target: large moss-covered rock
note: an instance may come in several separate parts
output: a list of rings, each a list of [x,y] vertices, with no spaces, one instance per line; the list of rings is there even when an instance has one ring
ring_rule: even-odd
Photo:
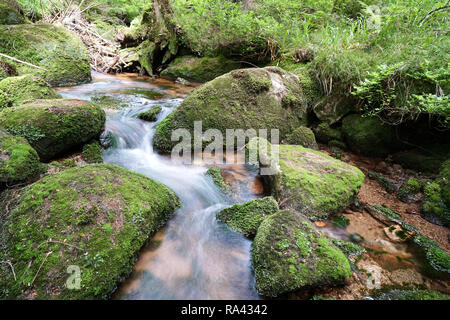
[[[19,183],[28,181],[38,176],[41,168],[41,166],[38,155],[35,151],[24,138],[12,136],[2,129],[0,129],[0,190],[2,186],[10,186]]]
[[[365,155],[378,156],[386,156],[392,149],[392,145],[394,141],[394,135],[391,127],[382,123],[381,121],[375,118],[365,118],[355,113],[344,118],[342,122],[342,131],[349,147],[354,151]]]
[[[0,82],[0,109],[17,105],[33,100],[42,99],[56,99],[62,97],[54,91],[47,82],[40,77],[35,75],[28,74],[28,75],[13,77],[9,77],[1,81]]]
[[[276,213],[279,209],[278,204],[273,197],[266,197],[265,198],[252,200],[243,204],[236,204],[228,208],[224,209],[217,214],[217,218],[221,221],[225,223],[231,228],[248,236],[254,236],[256,233],[258,228],[267,215]]]
[[[337,129],[331,128],[328,123],[324,122],[321,122],[314,130],[315,136],[319,142],[326,143],[328,144],[331,141],[342,141],[343,139],[342,132]]]
[[[36,100],[17,107],[7,108],[0,112],[0,125],[12,134],[26,138],[40,156],[41,160],[46,161],[51,159],[61,154],[99,137],[103,128],[105,121],[105,112],[97,105],[91,102],[79,100],[59,99],[54,100]]]
[[[22,25],[0,26],[0,47],[3,53],[45,69],[43,70],[20,63],[11,62],[16,68],[20,75],[31,73],[42,76],[49,84],[53,86],[74,85],[88,82],[91,80],[89,59],[87,50],[81,41],[76,35],[64,28],[59,26],[47,24],[20,24]]]
[[[256,287],[259,293],[268,296],[277,296],[284,293],[310,287],[329,285],[338,285],[344,283],[351,275],[350,265],[344,254],[332,244],[330,240],[318,231],[302,216],[291,211],[281,211],[267,217],[261,224],[252,245],[252,258],[256,281]]]
[[[318,119],[331,125],[337,122],[346,115],[351,112],[356,111],[356,102],[354,98],[340,94],[336,94],[328,95],[320,99],[314,106],[313,110]]]
[[[25,19],[22,13],[22,11],[20,5],[14,0],[0,0],[0,25],[10,25],[21,24],[25,23]]]
[[[298,76],[275,67],[267,67],[265,68],[238,69],[219,77],[193,90],[178,108],[157,126],[154,139],[154,147],[161,151],[169,152],[176,143],[171,141],[171,132],[178,128],[185,128],[193,131],[194,121],[202,121],[203,131],[211,128],[220,130],[225,138],[227,129],[267,129],[270,135],[270,129],[280,129],[280,139],[283,139],[296,128],[307,123],[307,105]]]
[[[241,67],[239,63],[233,61],[222,56],[214,57],[204,57],[184,56],[175,59],[166,69],[161,72],[161,76],[169,79],[174,80],[180,77],[187,80],[197,82],[204,82],[212,80],[217,77],[229,72],[235,69],[239,69]]]
[[[158,105],[155,105],[148,110],[140,113],[136,116],[140,119],[145,121],[154,122],[156,121],[158,116],[161,112],[162,111],[162,107]]]
[[[0,264],[0,294],[3,298],[36,299],[107,299],[116,287],[131,271],[139,250],[146,242],[172,215],[179,205],[178,197],[168,188],[142,175],[134,173],[113,165],[89,165],[68,169],[49,176],[19,191],[3,194],[3,204],[8,203],[8,212],[0,225],[0,260],[11,262],[17,276],[15,280],[9,264]],[[67,269],[71,266],[78,267],[81,273],[80,289],[68,290],[66,283],[74,269]]]
[[[331,214],[339,212],[352,203],[359,192],[364,180],[364,174],[357,168],[338,160],[318,151],[299,146],[289,145],[280,145],[279,148],[278,172],[268,176],[273,194],[279,203],[282,203],[283,207],[295,210],[303,214],[312,219],[317,219],[326,218]]]

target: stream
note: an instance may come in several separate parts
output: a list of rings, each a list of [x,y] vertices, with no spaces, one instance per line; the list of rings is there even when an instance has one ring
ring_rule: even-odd
[[[250,258],[251,242],[241,234],[230,230],[215,218],[218,211],[233,204],[237,200],[242,203],[262,195],[260,190],[253,190],[258,178],[257,173],[243,166],[231,165],[225,168],[234,182],[238,184],[239,193],[234,201],[226,196],[216,187],[211,178],[205,175],[207,167],[200,163],[188,166],[172,162],[170,157],[158,154],[151,148],[155,125],[170,113],[183,99],[191,88],[184,87],[169,81],[160,79],[140,78],[135,75],[124,75],[116,76],[93,74],[94,78],[92,83],[58,90],[63,97],[96,101],[99,96],[105,96],[119,102],[120,107],[105,110],[107,115],[105,135],[113,136],[113,146],[103,152],[104,162],[114,164],[145,175],[171,188],[180,197],[181,205],[167,225],[153,237],[142,251],[130,277],[120,285],[113,297],[119,299],[260,299],[254,287]],[[154,105],[160,105],[162,110],[156,123],[145,122],[136,118],[139,113],[147,110]]]

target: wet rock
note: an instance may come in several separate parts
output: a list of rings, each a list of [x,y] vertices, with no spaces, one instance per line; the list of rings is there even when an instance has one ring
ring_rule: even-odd
[[[211,167],[207,170],[206,174],[212,178],[214,183],[225,193],[228,194],[231,192],[230,187],[225,181],[222,175],[222,169],[217,167]]]
[[[62,27],[49,24],[19,24],[21,25],[4,26],[0,26],[0,45],[3,53],[45,69],[45,70],[35,68],[21,63],[10,62],[16,68],[19,75],[30,74],[35,74],[40,76],[52,86],[75,85],[91,81],[91,74],[88,53],[85,47],[79,38],[74,34]]]
[[[9,77],[0,81],[0,109],[22,104],[29,101],[40,99],[57,99],[62,97],[54,91],[46,81],[41,78],[41,77],[29,74],[30,75],[26,75],[13,77]]]
[[[152,107],[148,110],[138,114],[137,117],[142,120],[150,122],[154,122],[157,120],[157,116],[159,115],[162,110],[162,107],[158,105]]]
[[[87,101],[63,99],[55,100],[37,100],[15,107],[3,109],[0,113],[0,126],[4,128],[12,134],[24,137],[38,153],[42,161],[47,161],[63,153],[71,150],[99,137],[103,129],[105,121],[105,112],[97,105]]]
[[[394,136],[392,128],[375,118],[364,118],[357,114],[353,114],[346,117],[342,120],[342,131],[349,148],[356,152],[370,156],[386,156],[391,150],[394,140]]]
[[[444,276],[447,280],[450,275],[450,255],[440,248],[438,244],[430,239],[422,236],[419,236],[414,239],[414,243],[421,249],[428,263],[428,267],[425,271],[431,275]]]
[[[0,128],[0,189],[5,186],[12,186],[12,185],[25,182],[30,181],[39,176],[41,165],[38,154],[35,151],[24,138],[12,136]]]
[[[217,77],[227,73],[235,69],[239,69],[241,67],[239,63],[233,61],[222,56],[214,57],[204,57],[185,56],[176,58],[173,62],[172,61],[166,69],[161,72],[162,77],[174,80],[180,77],[189,81],[198,82],[204,82],[212,80]]]
[[[254,237],[261,223],[266,217],[279,211],[278,204],[273,197],[264,197],[266,198],[252,200],[243,204],[236,204],[228,208],[224,209],[217,214],[217,219],[227,224],[231,228],[248,236]]]
[[[13,0],[4,0],[0,1],[0,25],[9,25],[24,24],[26,20],[25,19],[23,15],[22,9],[20,5],[17,1]]]
[[[252,258],[256,281],[256,288],[260,294],[267,296],[277,296],[284,293],[309,287],[314,287],[326,285],[336,285],[343,284],[351,275],[350,265],[344,254],[333,245],[331,241],[313,227],[306,218],[291,211],[281,211],[267,217],[261,224],[252,245]]]
[[[365,253],[366,253],[366,249],[363,247],[354,243],[332,238],[331,241],[335,246],[341,250],[351,263],[355,263],[355,262],[359,257]]]
[[[179,206],[179,201],[176,195],[166,187],[144,176],[113,165],[88,165],[69,169],[45,177],[39,181],[18,191],[12,191],[5,194],[0,205],[2,209],[8,203],[8,212],[3,222],[4,227],[0,229],[0,259],[12,261],[16,274],[21,276],[22,281],[15,281],[9,265],[0,264],[0,294],[3,298],[26,299],[105,299],[109,297],[119,282],[131,272],[135,259],[141,248],[146,242],[172,215]],[[78,266],[80,271],[82,290],[69,290],[66,285],[68,277],[67,271],[69,266]]]
[[[193,131],[194,121],[202,121],[202,130],[217,129],[226,137],[226,129],[240,129],[245,130],[254,129],[256,134],[258,129],[267,129],[270,140],[271,129],[280,129],[280,140],[284,139],[297,128],[307,123],[307,105],[298,76],[275,67],[267,67],[265,68],[238,69],[219,77],[193,90],[177,109],[159,124],[156,128],[154,143],[154,147],[161,151],[170,152],[176,143],[170,140],[172,131],[178,128],[185,128]]]

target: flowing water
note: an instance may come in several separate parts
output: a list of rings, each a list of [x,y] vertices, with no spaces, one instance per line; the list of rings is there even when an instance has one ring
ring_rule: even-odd
[[[137,114],[148,109],[154,105],[161,105],[163,110],[158,117],[158,122],[168,115],[182,100],[189,89],[164,80],[141,79],[137,77],[109,76],[95,74],[93,83],[59,90],[63,97],[90,100],[104,94],[120,101],[120,108],[107,110],[106,132],[113,136],[114,145],[104,152],[104,161],[138,172],[164,184],[176,192],[181,201],[181,207],[165,227],[155,235],[142,251],[132,274],[118,289],[114,297],[118,299],[258,299],[251,270],[250,255],[251,242],[240,234],[230,230],[223,224],[218,222],[215,217],[218,211],[232,204],[233,200],[225,196],[214,184],[211,178],[205,175],[207,168],[201,164],[189,166],[173,163],[169,157],[160,155],[152,149],[152,140],[155,123],[144,122],[136,118]],[[229,175],[236,178],[241,190],[238,195],[240,201],[250,200],[259,194],[256,173],[244,167],[232,166],[226,168]]]

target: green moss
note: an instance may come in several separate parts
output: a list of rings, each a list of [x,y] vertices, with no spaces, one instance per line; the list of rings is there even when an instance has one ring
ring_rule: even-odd
[[[12,0],[2,0],[0,3],[0,25],[9,25],[24,24],[26,21],[24,17],[21,13],[20,10],[20,6],[16,1]]]
[[[450,159],[449,159],[443,163],[439,174],[439,179],[441,187],[441,192],[442,198],[446,206],[450,208]]]
[[[326,285],[336,285],[344,283],[351,275],[350,265],[345,255],[330,242],[324,235],[319,232],[308,222],[306,218],[291,211],[281,211],[267,217],[261,224],[252,245],[252,258],[256,281],[256,287],[259,293],[268,296],[277,296],[284,293],[310,287]],[[282,242],[283,246],[275,245]]]
[[[341,131],[337,130],[330,127],[328,123],[322,122],[314,129],[315,135],[318,141],[324,143],[328,143],[333,140],[342,141],[343,137]]]
[[[395,192],[397,189],[396,185],[394,184],[388,179],[382,175],[378,173],[371,171],[369,171],[368,174],[369,177],[378,181],[387,191],[391,192]]]
[[[94,141],[90,143],[85,145],[84,144],[82,151],[82,155],[84,159],[87,163],[103,163],[102,150],[100,145],[98,141]]]
[[[212,178],[214,183],[225,193],[229,193],[230,191],[230,186],[227,184],[226,183],[222,176],[221,171],[222,173],[222,169],[217,167],[211,167],[207,170],[206,174]]]
[[[396,212],[387,207],[379,205],[373,205],[369,207],[371,209],[385,217],[390,221],[401,224],[402,222],[403,224],[403,218]]]
[[[341,93],[343,92],[335,91],[331,95],[327,95],[320,99],[314,106],[313,110],[318,119],[331,125],[332,124],[336,123],[346,115],[351,112],[357,111],[357,103],[356,99],[347,95]]]
[[[221,131],[225,138],[227,129],[240,129],[245,130],[254,129],[258,135],[258,129],[267,129],[270,140],[270,129],[280,129],[280,140],[285,139],[294,129],[306,124],[307,118],[306,110],[307,106],[297,77],[278,68],[268,67],[266,68],[240,69],[221,76],[193,90],[176,110],[156,127],[154,142],[155,148],[161,151],[170,152],[176,143],[171,141],[171,133],[173,129],[182,128],[193,130],[194,121],[202,121],[203,131],[212,128]],[[272,81],[286,90],[284,95],[292,97],[288,101],[273,93],[275,86],[271,85]]]
[[[264,197],[266,198],[252,200],[243,204],[236,204],[219,212],[217,215],[217,219],[227,224],[231,228],[248,236],[254,236],[256,233],[258,228],[266,216],[278,212],[278,204],[273,197]]]
[[[283,203],[286,208],[290,208],[302,213],[311,218],[316,219],[325,218],[334,213],[337,213],[352,203],[364,181],[364,174],[357,168],[335,159],[321,152],[304,148],[300,146],[284,145],[279,145],[279,164],[280,172],[275,175],[268,176],[271,184],[273,194],[279,203]]]
[[[222,56],[214,57],[202,57],[184,56],[175,59],[166,69],[161,72],[161,76],[169,79],[174,80],[180,77],[187,80],[197,82],[204,82],[212,80],[217,77],[229,72],[235,69],[239,69],[241,67],[239,63],[233,61]]]
[[[106,95],[96,95],[91,98],[91,102],[92,101],[100,105],[104,108],[111,109],[117,109],[128,106],[126,105],[128,104],[121,103],[123,102],[119,99],[112,96]]]
[[[306,127],[302,126],[297,128],[292,132],[292,133],[287,136],[286,142],[289,144],[296,145],[300,145],[307,148],[314,149],[318,149],[318,147],[316,141],[315,136],[312,130]]]
[[[18,277],[16,282],[8,265],[0,264],[0,295],[4,298],[26,299],[32,297],[36,299],[107,299],[116,287],[131,271],[139,251],[146,242],[172,215],[179,205],[179,200],[173,192],[164,186],[142,175],[134,173],[113,165],[89,165],[70,169],[48,176],[22,190],[9,193],[4,197],[4,201],[8,202],[9,210],[0,229],[1,260],[10,260]],[[66,268],[71,265],[79,266],[81,273],[81,290],[70,290],[65,286],[69,275]]]
[[[365,155],[374,156],[385,156],[392,150],[392,146],[394,139],[392,128],[384,124],[375,118],[365,118],[355,113],[344,118],[342,122],[342,131],[349,147],[354,151]]]
[[[0,114],[0,125],[8,131],[14,134],[21,133],[38,153],[42,161],[49,160],[58,155],[99,137],[105,122],[105,112],[97,105],[88,101],[60,99],[61,100],[37,100],[20,106],[4,109]]]
[[[330,151],[335,150],[342,150],[340,151],[347,149],[347,144],[346,146],[345,142],[337,140],[330,140],[328,144],[329,148],[330,146]]]
[[[443,274],[448,278],[450,271],[450,255],[440,248],[438,244],[430,239],[422,236],[419,236],[414,239],[414,243],[418,245],[423,251],[425,255],[427,261],[432,270],[439,275]]]
[[[432,146],[432,154],[424,152],[420,150],[403,151],[393,154],[393,161],[401,165],[406,168],[418,171],[424,173],[439,173],[441,166],[446,159],[450,155],[448,146],[440,144],[437,146]]]
[[[427,184],[424,189],[424,195],[422,205],[422,214],[425,218],[433,223],[441,225],[450,225],[450,208],[445,202],[443,198],[443,191],[441,186],[438,181]]]
[[[345,256],[353,263],[363,254],[367,251],[365,248],[357,244],[351,242],[345,241],[338,239],[330,238],[331,242],[344,253]]]
[[[0,81],[8,77],[18,76],[17,75],[17,71],[15,67],[9,63],[2,60],[2,58],[0,58]]]
[[[416,300],[414,301],[421,300],[450,300],[450,296],[436,291],[430,290],[397,290],[395,289],[381,294],[376,298],[379,300]]]
[[[39,158],[36,152],[24,138],[12,136],[0,129],[0,188],[3,186],[10,186],[14,184],[25,182],[37,177],[41,170],[41,165],[39,161]]]
[[[142,120],[151,122],[155,122],[157,119],[158,114],[162,111],[162,107],[158,105],[155,105],[148,110],[138,114],[137,117]]]
[[[24,76],[10,77],[0,81],[0,109],[22,104],[22,103],[38,99],[56,99],[62,97],[54,91],[47,82],[38,76],[30,75],[22,75]]]
[[[349,225],[350,221],[347,217],[343,216],[338,216],[333,218],[333,225],[337,227],[344,228],[345,228]]]
[[[91,81],[89,59],[87,51],[80,39],[74,34],[62,27],[48,24],[19,24],[21,25],[4,26],[0,26],[0,45],[3,53],[38,66],[47,70],[42,70],[23,64],[14,62],[10,63],[15,66],[20,76],[29,73],[39,75],[51,85],[53,86],[74,85]]]
[[[398,198],[403,202],[409,203],[413,202],[415,195],[421,191],[423,187],[423,183],[418,179],[414,178],[409,179],[409,180],[402,184],[397,194]]]

